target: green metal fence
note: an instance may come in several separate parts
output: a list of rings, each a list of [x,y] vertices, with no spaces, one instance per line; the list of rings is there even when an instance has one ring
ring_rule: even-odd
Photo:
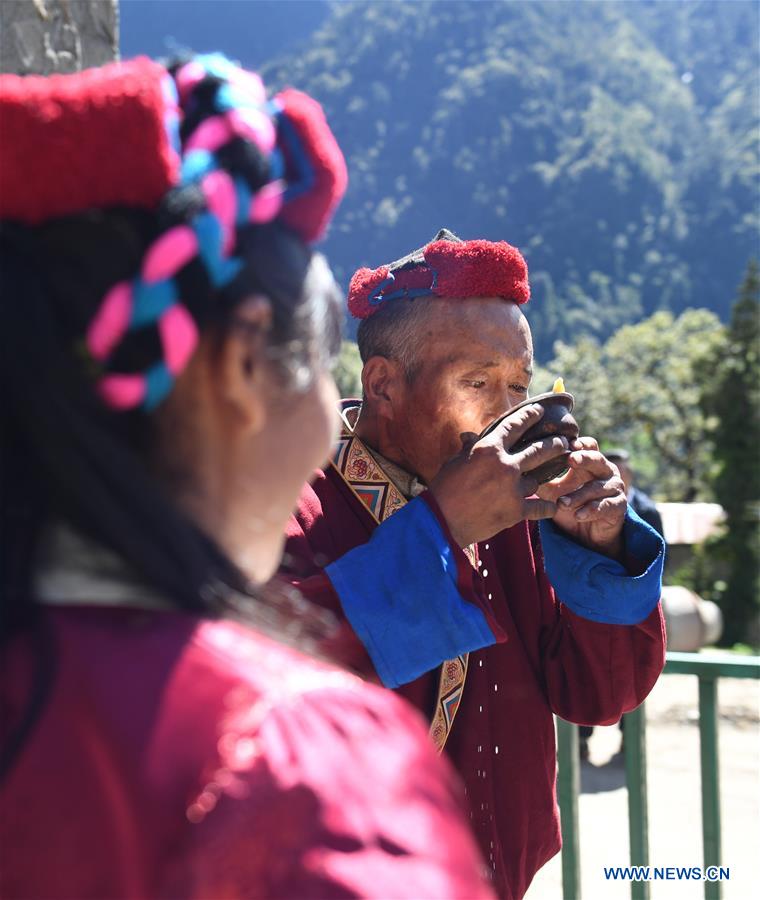
[[[703,849],[703,868],[722,865],[719,768],[717,683],[720,678],[743,678],[760,679],[760,656],[731,656],[714,653],[686,653],[668,652],[664,674],[690,674],[698,677]],[[578,726],[557,719],[559,769],[558,774],[558,794],[561,812],[563,843],[562,860],[563,900],[581,900],[580,875],[580,837],[578,823],[578,798],[580,787]],[[649,865],[645,703],[624,717],[625,753],[631,866]],[[631,881],[632,900],[649,900],[649,882]],[[718,881],[704,881],[705,900],[720,900],[722,884]]]

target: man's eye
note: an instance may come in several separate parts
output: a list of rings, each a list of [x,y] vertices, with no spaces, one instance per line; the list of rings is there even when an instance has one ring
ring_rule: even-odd
[[[528,390],[527,386],[519,384],[512,384],[509,389],[518,394],[523,394],[527,395]]]
[[[481,380],[474,380],[466,382],[467,385],[476,389],[479,389],[485,386],[486,382]]]

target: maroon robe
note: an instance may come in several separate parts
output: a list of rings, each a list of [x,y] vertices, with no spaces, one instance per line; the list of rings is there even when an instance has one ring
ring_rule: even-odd
[[[465,782],[474,830],[501,897],[522,898],[537,870],[561,848],[556,800],[556,751],[552,713],[579,724],[610,724],[645,700],[664,665],[665,635],[660,605],[637,626],[605,625],[581,618],[559,603],[543,569],[537,529],[523,522],[478,545],[479,571],[470,568],[470,584],[463,597],[481,608],[488,603],[508,640],[471,654],[463,697],[445,749]],[[296,514],[289,525],[283,574],[309,598],[341,615],[340,601],[323,567],[368,540],[377,523],[331,466],[302,491]],[[439,674],[436,670],[399,690],[429,717],[434,707]],[[434,500],[426,495],[451,543],[455,545]],[[460,572],[469,565],[457,546]],[[357,648],[354,656],[369,665],[368,657]]]
[[[173,897],[224,900],[232,898],[461,897],[485,899],[492,896],[467,823],[455,776],[437,756],[416,713],[390,694],[230,622],[210,622],[177,613],[88,607],[60,607],[45,614],[56,650],[53,691],[0,790],[0,895],[7,898],[135,898]],[[35,653],[26,635],[5,648],[0,685],[0,711],[5,732],[28,704]]]

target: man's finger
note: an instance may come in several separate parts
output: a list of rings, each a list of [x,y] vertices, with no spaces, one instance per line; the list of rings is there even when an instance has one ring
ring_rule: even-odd
[[[544,416],[544,407],[540,404],[529,404],[507,415],[495,426],[487,432],[489,438],[502,441],[507,450],[515,443],[534,425]]]
[[[594,438],[587,436],[580,436],[572,441],[570,447],[571,450],[599,450],[598,442]]]
[[[532,497],[525,500],[523,506],[523,518],[529,520],[536,520],[553,518],[557,511],[556,504],[551,502]]]
[[[567,451],[568,447],[568,441],[564,436],[556,436],[544,438],[540,441],[533,443],[515,455],[521,472],[528,473],[544,463],[553,459]]]
[[[588,450],[573,450],[568,459],[568,467],[574,470],[582,470],[589,474],[592,478],[601,478],[606,479],[618,474],[618,471],[614,465],[608,461],[600,451]]]
[[[559,477],[541,485],[539,490],[539,494],[542,498],[557,502],[560,497],[571,494],[589,481],[592,477],[582,470],[577,470],[570,469]]]
[[[600,521],[608,521],[612,524],[617,521],[619,522],[624,514],[624,503],[620,501],[625,498],[616,497],[609,497],[593,500],[578,509],[575,514],[576,519],[583,522]]]
[[[622,484],[617,478],[605,480],[598,479],[591,481],[571,493],[569,492],[558,498],[557,502],[560,508],[570,510],[578,509],[590,500],[623,495]]]

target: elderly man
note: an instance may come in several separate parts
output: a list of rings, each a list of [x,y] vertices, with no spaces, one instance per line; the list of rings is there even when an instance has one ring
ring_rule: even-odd
[[[363,401],[343,402],[343,431],[333,460],[304,490],[289,529],[283,573],[311,599],[335,611],[350,628],[372,675],[396,688],[430,717],[432,739],[451,756],[465,783],[474,830],[501,897],[522,897],[535,873],[560,847],[555,791],[555,742],[552,713],[582,724],[611,723],[644,700],[664,664],[664,634],[659,599],[663,552],[661,539],[627,507],[623,482],[592,439],[548,438],[511,453],[523,434],[544,415],[540,405],[522,407],[478,441],[484,426],[527,398],[532,366],[531,332],[520,307],[530,297],[526,265],[518,250],[503,242],[463,241],[443,230],[432,243],[385,267],[357,272],[352,281],[348,307],[361,321],[357,337],[363,361]],[[570,448],[567,473],[540,488],[530,471]]]

